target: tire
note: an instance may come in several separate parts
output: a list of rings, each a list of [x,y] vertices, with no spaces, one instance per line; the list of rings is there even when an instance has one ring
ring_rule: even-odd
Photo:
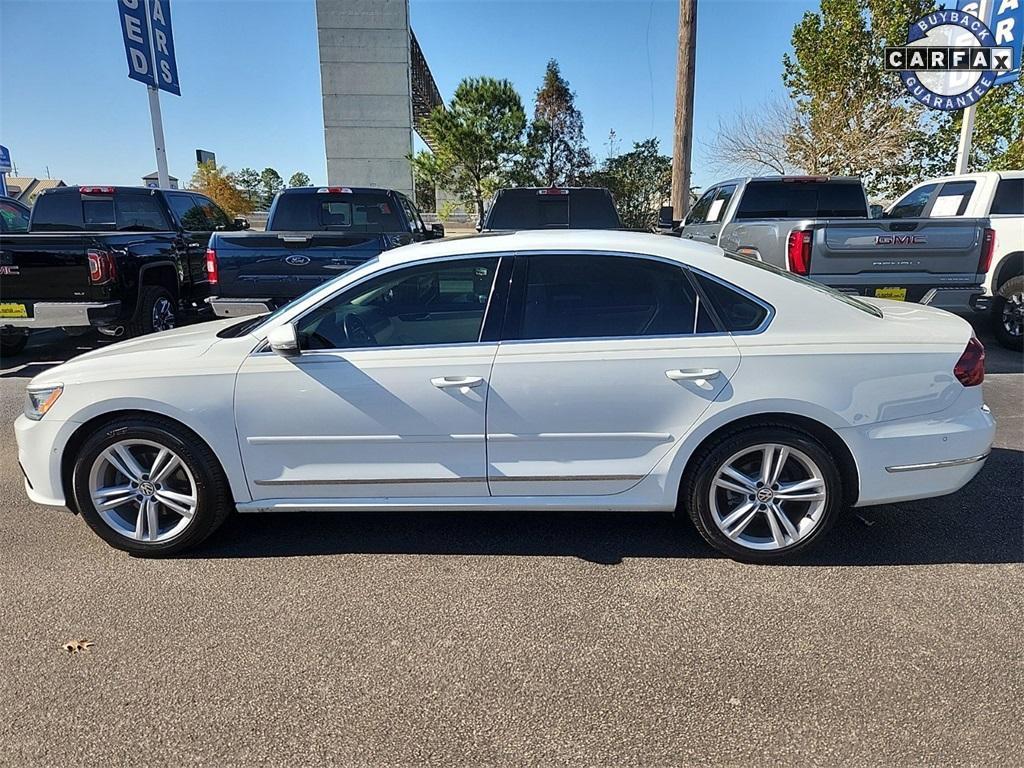
[[[210,448],[192,433],[174,422],[157,417],[119,418],[101,427],[86,440],[76,456],[72,479],[72,490],[77,508],[92,530],[113,547],[140,556],[163,556],[176,554],[199,544],[219,528],[234,507],[229,487],[217,458]],[[155,461],[164,449],[179,460],[178,466],[171,461],[169,470]],[[153,505],[154,517],[139,513],[144,504]],[[126,449],[138,466],[133,467],[123,458],[122,449]],[[108,509],[100,510],[96,497],[107,499]],[[191,515],[184,515],[178,509],[191,508]],[[144,470],[133,480],[134,470]],[[195,502],[184,501],[188,496]]]
[[[177,306],[172,294],[165,287],[153,285],[144,285],[141,289],[135,313],[126,325],[126,336],[134,337],[170,329],[177,326]]]
[[[783,561],[814,546],[824,538],[844,506],[844,490],[835,459],[819,441],[804,432],[783,425],[767,424],[743,427],[723,435],[712,444],[702,447],[688,468],[680,498],[699,533],[713,547],[731,558],[747,562],[766,563]],[[786,453],[778,482],[766,488],[758,486],[764,451],[761,446],[773,446],[773,468],[785,447]],[[794,489],[788,496],[805,496],[809,500],[781,499],[782,492],[799,482],[807,489]],[[735,476],[722,474],[726,465],[751,481],[749,486],[740,483]],[[774,509],[779,509],[786,519],[777,516]],[[737,491],[724,487],[719,482],[733,486]],[[818,487],[825,498],[810,498],[819,495]]]
[[[6,357],[19,355],[25,349],[30,334],[24,333],[22,334],[0,334],[0,356]]]
[[[993,330],[997,340],[1004,347],[1019,351],[1024,349],[1024,276],[1016,276],[1003,283],[994,294],[992,309]]]

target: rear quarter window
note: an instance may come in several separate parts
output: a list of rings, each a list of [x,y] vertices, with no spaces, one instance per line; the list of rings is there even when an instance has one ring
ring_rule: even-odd
[[[731,332],[749,332],[759,329],[768,317],[769,312],[766,307],[735,289],[723,283],[699,273],[694,273],[701,290],[711,303],[725,329]]]
[[[1024,178],[1005,178],[999,182],[990,213],[994,215],[1019,215],[1024,214]]]

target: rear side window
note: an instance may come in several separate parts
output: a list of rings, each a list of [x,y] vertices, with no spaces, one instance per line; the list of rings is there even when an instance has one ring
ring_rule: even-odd
[[[513,338],[528,340],[669,335],[685,335],[716,331],[715,325],[706,311],[698,311],[697,299],[686,273],[682,267],[648,259],[614,256],[572,254],[568,255],[540,255],[526,257],[526,282],[518,325],[509,335]]]
[[[695,272],[696,278],[704,294],[708,297],[724,326],[725,330],[736,332],[754,331],[762,325],[768,316],[768,310],[762,305],[729,286]]]
[[[67,193],[43,194],[38,197],[34,205],[31,222],[31,228],[35,231],[81,231],[84,225],[83,218],[83,211],[80,198],[76,191]]]
[[[724,216],[733,195],[736,189],[736,185],[727,185],[720,188],[708,210],[706,220],[709,223],[714,223],[720,221]]]
[[[890,211],[886,214],[886,218],[916,218],[921,217],[926,206],[938,184],[928,184],[913,190],[894,205]]]
[[[934,218],[960,216],[964,214],[976,185],[974,181],[944,182],[932,205],[929,216]]]
[[[2,231],[8,233],[23,232],[28,231],[29,213],[20,207],[5,201],[0,201],[0,225],[2,225]]]
[[[786,181],[782,180],[760,181],[754,180],[747,185],[743,192],[735,218],[741,220],[779,218],[862,218],[867,216],[867,206],[863,191],[860,184],[845,182]]]
[[[115,196],[114,201],[116,225],[118,230],[151,231],[166,231],[170,228],[161,205],[153,195],[145,194],[120,194]]]
[[[268,231],[348,231],[356,233],[374,233],[397,232],[402,230],[401,221],[388,195],[371,193],[333,194],[311,193],[281,194],[275,203]]]
[[[1003,179],[999,182],[990,213],[995,214],[1024,214],[1024,177],[1014,179]]]

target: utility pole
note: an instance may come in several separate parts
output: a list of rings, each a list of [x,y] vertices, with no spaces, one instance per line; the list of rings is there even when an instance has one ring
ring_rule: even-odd
[[[682,220],[689,207],[689,199],[693,126],[697,6],[697,0],[679,0],[679,13],[676,94],[673,150],[671,199],[674,220]]]

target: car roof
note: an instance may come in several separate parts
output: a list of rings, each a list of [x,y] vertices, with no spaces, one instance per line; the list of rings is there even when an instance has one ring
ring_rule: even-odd
[[[719,247],[659,234],[611,230],[567,229],[563,230],[527,230],[511,232],[497,232],[418,243],[383,252],[379,258],[381,265],[395,265],[429,259],[475,254],[574,251],[628,253],[663,257],[690,264],[698,264],[721,256],[723,252]]]

